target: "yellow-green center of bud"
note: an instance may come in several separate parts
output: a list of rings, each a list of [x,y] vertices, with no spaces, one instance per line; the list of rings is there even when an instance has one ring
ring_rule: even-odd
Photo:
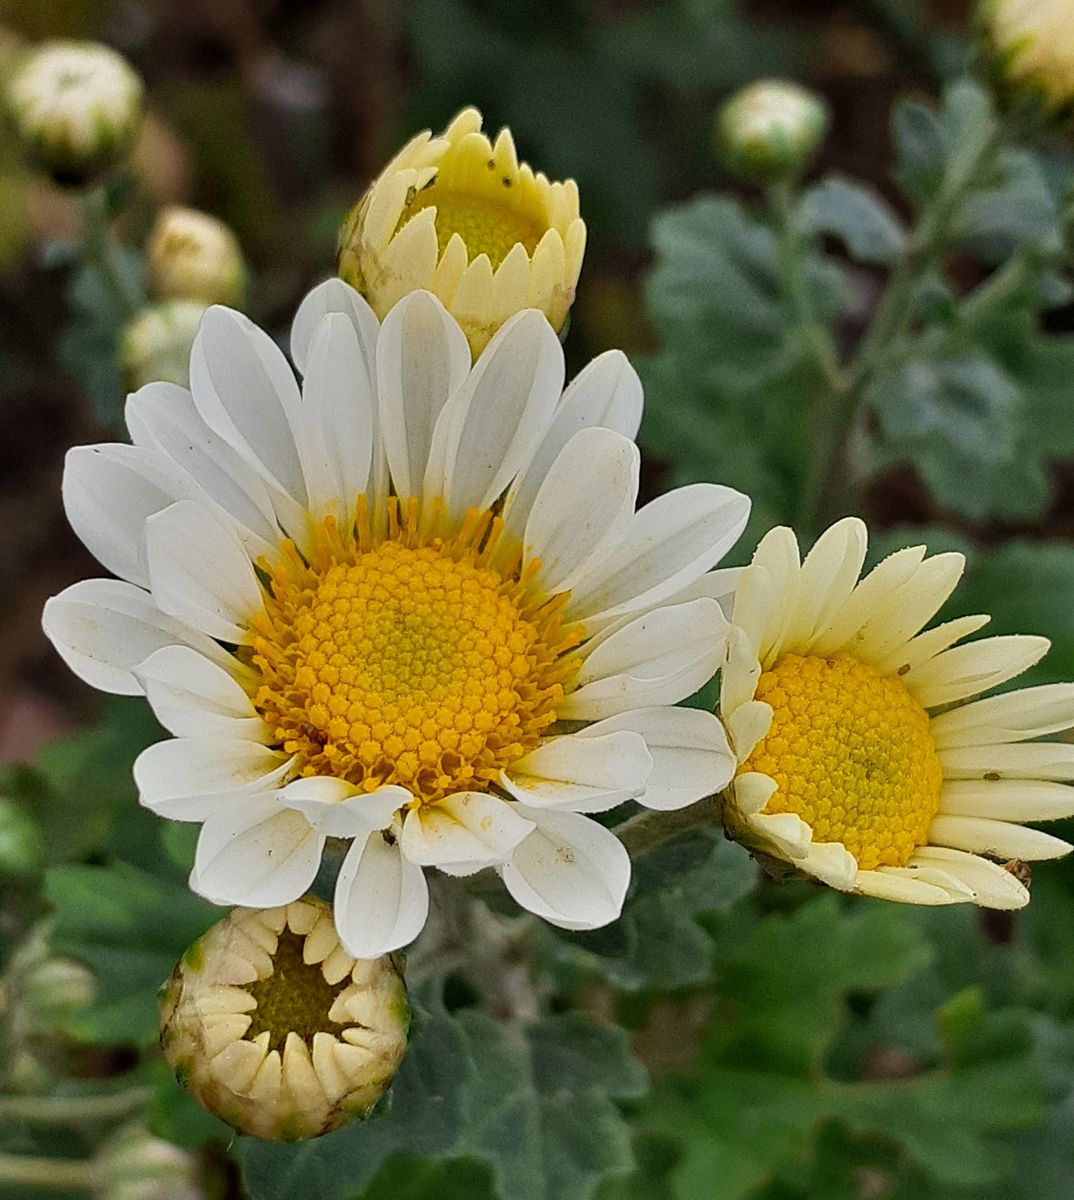
[[[244,1040],[253,1041],[264,1031],[268,1030],[271,1048],[283,1050],[288,1034],[294,1032],[311,1047],[315,1033],[324,1031],[338,1034],[343,1026],[329,1019],[328,1014],[336,998],[350,983],[349,977],[334,985],[327,982],[320,964],[307,964],[302,956],[306,938],[285,929],[280,935],[273,959],[273,972],[269,977],[248,985],[245,989],[257,1004]]]
[[[453,234],[458,233],[467,248],[468,258],[471,262],[482,253],[488,254],[493,271],[497,269],[516,243],[521,243],[531,257],[543,231],[511,202],[510,183],[504,179],[503,201],[433,184],[421,190],[404,209],[399,224],[400,228],[421,211],[430,207],[436,207],[435,223],[440,255],[444,252]]]

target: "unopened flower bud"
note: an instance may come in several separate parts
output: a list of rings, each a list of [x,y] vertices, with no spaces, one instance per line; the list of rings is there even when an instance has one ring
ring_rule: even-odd
[[[79,186],[115,165],[126,156],[138,132],[142,115],[143,88],[140,78],[122,56],[100,43],[59,41],[47,43],[31,54],[8,86],[7,101],[19,140],[30,159],[61,183]]]
[[[71,1014],[91,1001],[96,991],[96,981],[93,972],[81,963],[55,954],[51,949],[48,923],[37,925],[12,956],[4,976],[14,1007],[18,1009],[20,1027],[29,1035],[46,1037],[54,1034]]]
[[[44,848],[40,830],[36,823],[17,803],[5,798],[0,798],[0,879],[22,878],[35,875],[42,867],[44,859]]]
[[[1039,99],[1049,110],[1069,112],[1074,101],[1074,27],[1071,8],[1067,0],[983,0],[980,10],[980,22],[997,74],[1016,92]]]
[[[173,300],[146,308],[136,315],[123,331],[120,347],[120,360],[127,386],[131,392],[152,381],[170,382],[186,387],[189,381],[189,357],[206,304],[190,300]]]
[[[829,119],[828,107],[820,96],[792,82],[779,80],[758,80],[732,96],[717,112],[715,132],[718,150],[730,170],[740,177],[756,180],[779,180],[799,174],[813,158],[827,130]]]
[[[586,227],[579,214],[579,193],[574,181],[553,182],[518,160],[511,132],[503,128],[493,143],[482,130],[482,116],[475,108],[467,108],[438,136],[420,133],[395,156],[348,217],[340,233],[338,274],[364,295],[380,319],[407,293],[423,288],[434,293],[460,324],[476,357],[505,320],[524,308],[541,309],[557,332],[563,329],[574,298],[586,242]]]
[[[118,1130],[99,1150],[93,1164],[93,1194],[96,1200],[202,1200],[203,1193],[199,1185],[198,1165],[193,1156],[176,1146],[151,1135],[142,1124],[135,1122]]]
[[[204,1107],[244,1133],[271,1140],[295,1140],[318,1136],[365,1117],[390,1086],[406,1050],[409,1012],[403,979],[391,955],[372,960],[355,960],[341,947],[328,904],[309,898],[271,910],[235,909],[187,951],[164,990],[162,1001],[162,1046],[177,1076]]]
[[[246,274],[238,238],[225,223],[206,213],[182,207],[168,207],[159,213],[146,248],[146,262],[150,291],[159,300],[187,300],[238,307],[243,303],[246,287]]]

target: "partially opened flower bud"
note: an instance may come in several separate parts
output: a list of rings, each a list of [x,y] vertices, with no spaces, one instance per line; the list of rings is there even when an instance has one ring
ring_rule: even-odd
[[[578,188],[572,179],[555,183],[518,160],[511,132],[503,128],[493,144],[481,129],[482,116],[472,107],[460,113],[443,134],[433,137],[428,130],[414,138],[387,166],[349,216],[340,235],[339,275],[364,295],[381,319],[405,295],[420,288],[435,294],[461,326],[476,357],[503,322],[524,308],[540,308],[557,331],[562,329],[573,302],[585,246],[586,228],[579,214]]]
[[[96,1200],[202,1200],[203,1192],[198,1183],[198,1165],[193,1156],[176,1146],[153,1136],[140,1122],[133,1122],[113,1134],[98,1152],[93,1165],[93,1193]]]
[[[139,129],[142,116],[143,86],[139,77],[122,56],[100,43],[58,41],[46,44],[33,53],[8,86],[7,101],[21,143],[29,158],[63,184],[79,185],[115,165],[127,154]]]
[[[806,167],[819,147],[829,124],[829,110],[821,97],[795,83],[779,80],[758,80],[733,95],[717,113],[715,130],[718,150],[732,173],[748,179],[771,180],[791,177]]]
[[[308,898],[274,910],[236,909],[189,949],[164,990],[162,1006],[162,1046],[177,1076],[203,1105],[242,1132],[270,1140],[294,1140],[318,1136],[365,1117],[390,1086],[406,1050],[409,1012],[403,979],[391,955],[372,960],[355,960],[344,951],[337,937],[330,908],[319,900]]]
[[[123,332],[120,347],[120,360],[128,390],[134,391],[148,383],[158,381],[174,383],[185,387],[189,381],[189,361],[191,349],[207,304],[192,300],[173,300],[143,309],[133,318]]]
[[[246,275],[241,250],[235,234],[225,223],[206,213],[187,208],[173,206],[160,211],[146,247],[146,264],[150,289],[153,295],[162,300],[193,300],[206,305],[215,303],[236,307],[241,306],[246,291]]]
[[[1074,102],[1074,27],[1069,0],[983,0],[980,15],[985,37],[999,75],[1018,92],[1035,95],[1051,110],[1068,110]]]

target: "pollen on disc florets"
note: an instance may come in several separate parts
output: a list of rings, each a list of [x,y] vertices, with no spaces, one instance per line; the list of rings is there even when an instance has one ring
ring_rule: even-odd
[[[535,568],[520,572],[521,549],[506,547],[502,521],[488,513],[470,513],[455,533],[426,532],[415,501],[404,512],[393,498],[386,535],[373,536],[363,499],[354,534],[340,531],[330,519],[319,531],[308,562],[289,544],[282,562],[271,570],[264,612],[255,619],[254,664],[262,679],[253,700],[284,751],[297,756],[302,775],[330,775],[371,791],[390,783],[407,788],[420,802],[433,802],[459,790],[482,790],[502,769],[534,748],[553,721],[565,681],[577,665],[568,653],[579,636],[560,622],[566,595],[548,599],[534,587]]]
[[[897,675],[887,675],[849,655],[822,656],[786,654],[759,678],[755,697],[773,707],[772,726],[739,771],[760,772],[774,780],[778,788],[764,807],[767,813],[794,812],[812,828],[814,842],[840,842],[857,859],[860,869],[905,865],[916,847],[927,843],[929,826],[938,809],[943,770],[932,741],[929,715]]]

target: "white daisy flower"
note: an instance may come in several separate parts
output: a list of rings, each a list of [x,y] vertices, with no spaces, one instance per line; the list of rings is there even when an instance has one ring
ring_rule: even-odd
[[[974,698],[1018,675],[1047,653],[1047,639],[1027,636],[992,637],[955,645],[988,622],[987,616],[966,616],[921,632],[955,588],[965,564],[961,554],[926,555],[921,546],[894,553],[858,582],[866,551],[866,526],[850,518],[827,529],[803,563],[792,531],[778,527],[763,539],[736,592],[727,660],[721,679],[721,711],[740,766],[724,803],[728,826],[742,840],[841,890],[927,905],[969,902],[996,908],[1020,908],[1030,899],[1015,864],[995,860],[1048,860],[1072,848],[1057,838],[1021,824],[1074,815],[1074,746],[1034,740],[1074,725],[1074,684],[1033,687],[983,699]]]
[[[145,695],[172,739],[148,748],[134,766],[143,805],[170,819],[202,822],[191,886],[216,902],[266,908],[287,904],[312,886],[327,837],[352,840],[336,883],[335,915],[347,953],[366,959],[411,942],[426,921],[428,865],[459,875],[494,865],[519,903],[565,928],[592,928],[616,919],[630,878],[629,856],[614,835],[587,816],[633,798],[655,808],[680,808],[727,785],[734,763],[714,715],[673,707],[712,677],[723,657],[725,630],[719,599],[731,592],[737,572],[711,570],[745,526],[749,501],[729,488],[705,484],[681,489],[634,511],[640,457],[633,441],[643,405],[639,380],[619,351],[599,356],[563,391],[563,350],[545,317],[530,309],[509,320],[473,366],[464,333],[433,296],[416,292],[394,308],[381,327],[358,293],[334,279],[307,296],[292,326],[291,353],[304,378],[301,390],[281,350],[246,318],[222,307],[208,310],[191,353],[191,390],[152,384],[129,398],[128,424],[134,443],[71,450],[63,486],[72,527],[117,578],[78,583],[47,604],[43,627],[73,671],[104,691]]]

